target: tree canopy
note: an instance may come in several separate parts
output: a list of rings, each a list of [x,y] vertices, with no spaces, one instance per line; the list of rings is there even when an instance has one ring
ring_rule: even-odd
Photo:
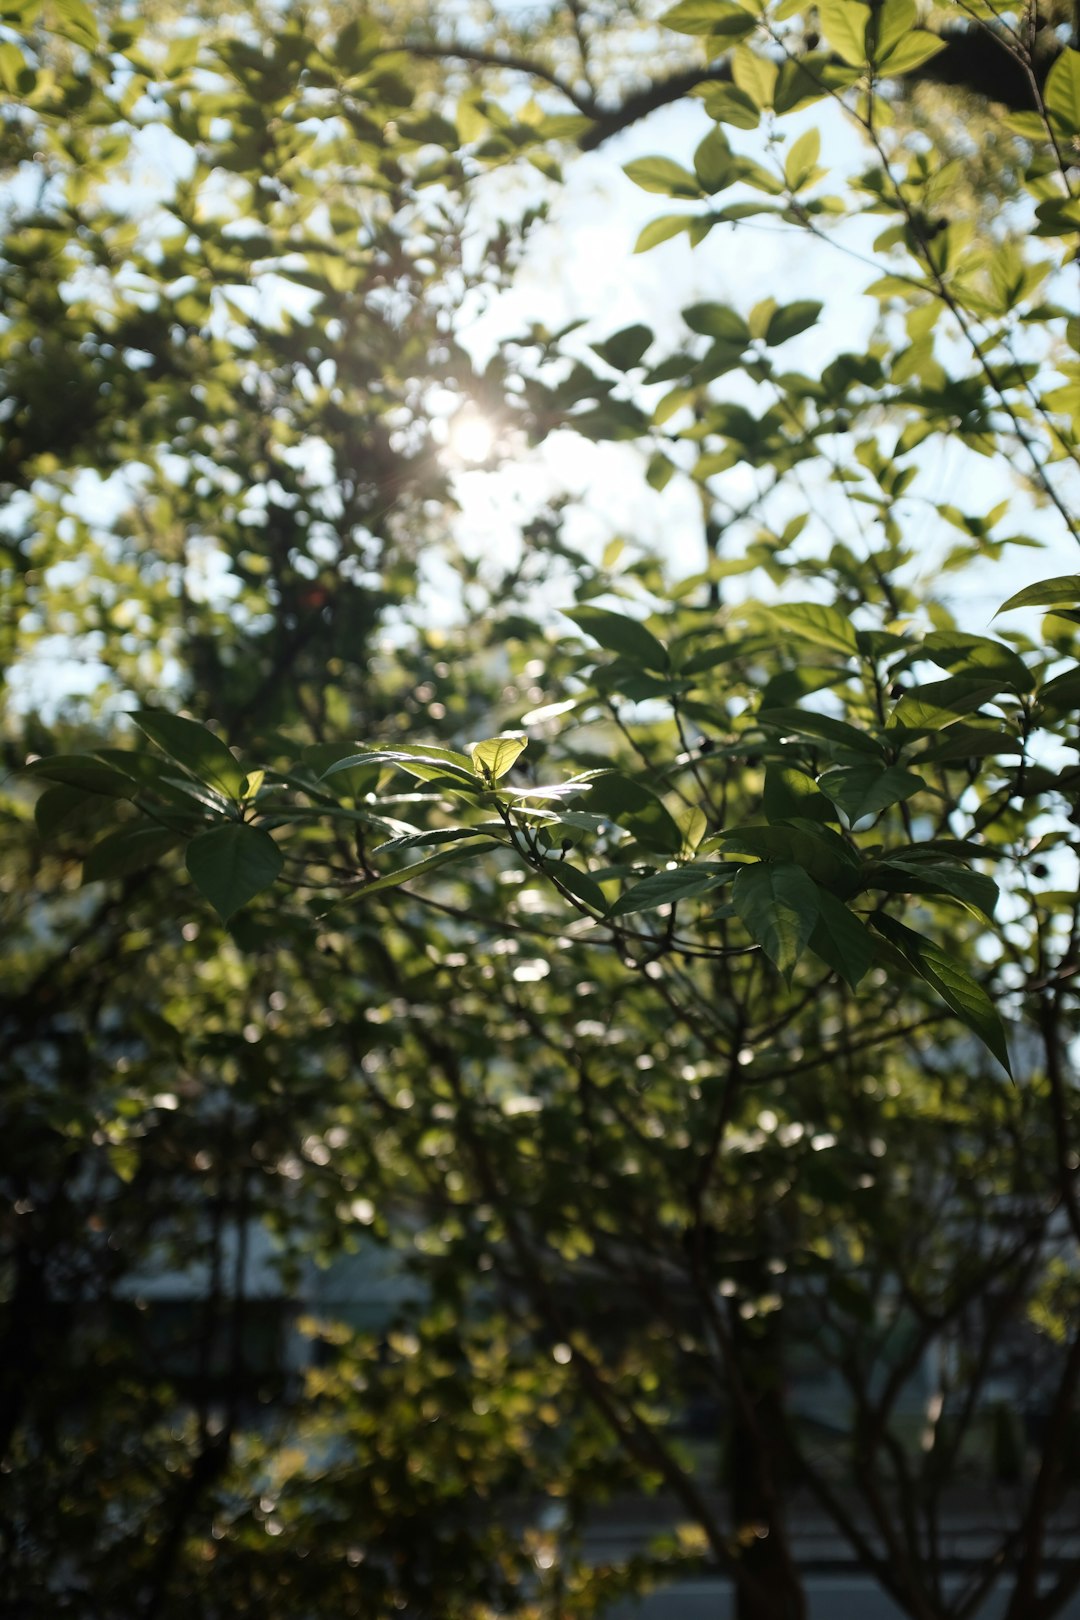
[[[57,0],[2,9],[4,151],[0,327],[4,729],[5,1297],[0,1358],[0,1592],[21,1614],[578,1616],[704,1563],[733,1581],[741,1620],[806,1614],[791,1517],[809,1503],[907,1615],[962,1620],[1000,1589],[1010,1620],[1062,1613],[1080,1586],[1080,1562],[1059,1547],[1076,1502],[1080,1207],[1075,1030],[1080,573],[1065,573],[1078,531],[1076,253],[1080,54],[1055,8],[849,0],[540,6],[523,21],[504,8],[206,8],[196,19]],[[612,329],[603,309],[554,331],[535,319],[482,352],[469,319],[513,289],[581,151],[603,150],[662,210],[633,241],[611,220],[612,251],[708,264],[717,292]],[[570,480],[479,552],[461,536],[460,424],[476,423],[476,463],[501,470],[572,441],[621,445],[626,476],[675,514],[671,533],[577,538]],[[602,1503],[656,1494],[671,1532],[625,1560],[589,1556],[584,1537]],[[397,1285],[379,1318],[359,1314],[349,1269],[385,1251]],[[986,1549],[954,1571],[946,1544],[958,1501],[978,1487]],[[801,281],[812,253],[863,277],[858,317]],[[775,237],[772,284],[745,286],[708,254]],[[660,107],[679,107],[671,150],[642,145]]]

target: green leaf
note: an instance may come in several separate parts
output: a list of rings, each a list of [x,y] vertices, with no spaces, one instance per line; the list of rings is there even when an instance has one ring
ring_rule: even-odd
[[[896,949],[916,974],[933,989],[950,1009],[987,1047],[1011,1077],[1012,1073],[1003,1025],[988,994],[959,964],[955,958],[894,919],[879,913],[872,918],[874,928]]]
[[[13,96],[18,94],[20,78],[28,66],[27,60],[19,46],[9,41],[0,42],[0,83]]]
[[[788,823],[773,825],[753,825],[731,829],[720,836],[720,846],[726,852],[751,854],[762,860],[797,865],[824,886],[845,897],[856,893],[860,884],[859,858],[838,834],[826,826],[809,823],[798,825]]]
[[[822,99],[833,90],[841,89],[856,82],[861,76],[857,69],[836,63],[826,52],[815,52],[800,58],[787,60],[781,68],[774,97],[774,107],[777,114],[785,114]]]
[[[69,785],[57,785],[46,788],[34,805],[35,824],[40,836],[47,839],[52,838],[62,825],[101,796],[88,794],[86,790]]]
[[[1022,589],[1005,601],[997,611],[998,615],[1011,609],[1032,606],[1080,606],[1080,574],[1067,576],[1059,576],[1038,582]]]
[[[973,713],[984,703],[996,699],[1004,683],[989,673],[980,673],[973,676],[956,675],[940,680],[921,684],[897,702],[892,712],[891,724],[907,729],[927,731],[940,730],[960,716]]]
[[[892,47],[877,63],[878,70],[882,75],[891,76],[911,72],[931,59],[945,48],[946,41],[938,36],[923,30],[916,30]]]
[[[737,161],[721,128],[717,125],[699,144],[694,153],[694,170],[706,194],[713,195],[732,183],[738,178]]]
[[[1070,135],[1080,134],[1080,51],[1066,46],[1055,60],[1048,74],[1043,92],[1044,102],[1055,123]]]
[[[669,667],[669,656],[664,646],[640,621],[610,610],[589,606],[567,610],[566,615],[605,649],[616,653],[635,665],[648,670],[666,672]]]
[[[742,7],[727,0],[682,0],[658,19],[671,30],[690,35],[718,35],[728,40],[749,35],[757,25],[757,19]]]
[[[187,870],[197,887],[225,921],[250,900],[273,884],[283,866],[283,854],[268,833],[251,825],[236,823],[213,829],[197,836],[188,845],[186,857]]]
[[[931,858],[920,858],[921,850],[917,847],[902,855],[885,857],[866,868],[865,886],[882,889],[886,892],[915,893],[930,895],[944,895],[957,900],[967,909],[991,922],[999,896],[998,886],[989,876],[966,867]]]
[[[919,656],[926,655],[941,667],[955,674],[975,677],[985,674],[997,675],[1013,692],[1028,692],[1034,688],[1034,676],[1017,652],[1005,644],[990,638],[953,631],[939,631],[926,635],[919,647]]]
[[[475,768],[470,757],[437,747],[400,745],[392,749],[372,749],[365,752],[347,754],[327,765],[320,775],[325,782],[339,773],[350,773],[349,790],[354,790],[353,772],[374,765],[393,765],[422,782],[447,778],[460,787],[475,788]]]
[[[384,874],[377,878],[363,884],[354,892],[353,897],[362,899],[372,894],[400,886],[418,876],[423,875],[444,865],[461,860],[479,851],[498,847],[492,839],[484,836],[467,843],[459,843],[448,849],[443,849],[436,853],[401,869]]]
[[[771,347],[777,346],[802,333],[816,322],[823,306],[819,301],[801,300],[777,309],[770,318],[764,334],[764,341]]]
[[[604,341],[590,345],[594,352],[607,364],[618,370],[627,371],[639,365],[653,340],[653,333],[648,326],[638,323],[620,330]]]
[[[808,943],[820,916],[819,889],[805,871],[793,864],[774,865],[764,862],[745,867],[736,877],[732,889],[732,903],[735,911],[750,935],[785,977],[789,977]]]
[[[747,322],[737,311],[728,305],[712,302],[701,302],[683,309],[682,316],[687,326],[696,333],[743,347],[750,343],[751,335]]]
[[[55,20],[54,25],[57,33],[90,50],[95,49],[98,43],[98,27],[92,12],[84,0],[52,0],[52,9]]]
[[[576,899],[596,914],[603,915],[607,909],[607,899],[598,883],[588,874],[564,859],[550,858],[544,862],[544,869]]]
[[[373,853],[379,855],[420,848],[450,844],[476,838],[479,832],[490,836],[503,831],[502,822],[490,822],[483,826],[438,828],[396,835],[376,847]]]
[[[35,761],[25,768],[27,774],[90,794],[115,799],[133,797],[133,787],[131,780],[109,765],[90,755],[73,754],[67,755],[61,754]]]
[[[666,215],[653,220],[642,229],[636,241],[634,252],[639,253],[645,252],[687,230],[693,225],[695,216],[687,215]]]
[[[818,129],[812,127],[795,141],[786,154],[784,165],[785,179],[792,190],[797,191],[804,185],[817,166],[819,160],[821,147],[821,137]],[[789,308],[798,308],[797,304]]]
[[[871,965],[873,957],[873,941],[864,923],[828,891],[818,888],[819,917],[809,938],[810,948],[854,990]]]
[[[94,846],[83,863],[83,884],[126,876],[154,864],[180,842],[180,835],[170,830],[151,826],[137,826],[122,829],[107,836]]]
[[[647,911],[665,904],[676,904],[684,900],[698,898],[727,882],[731,876],[744,869],[735,863],[703,863],[683,866],[657,873],[626,889],[610,909],[609,915],[614,918]]]
[[[867,40],[873,47],[873,57],[875,61],[886,54],[903,39],[913,32],[917,25],[918,11],[916,0],[880,0],[873,10]]]
[[[603,816],[625,830],[645,848],[671,856],[677,855],[683,846],[683,832],[658,796],[642,784],[615,771],[608,771],[597,777],[591,786],[587,802],[590,812]]]
[[[926,789],[926,784],[920,777],[897,766],[884,767],[868,763],[831,770],[820,778],[820,788],[844,813],[852,825]]]
[[[818,0],[817,8],[822,31],[829,44],[846,63],[856,67],[862,67],[867,61],[866,36],[871,14],[869,6],[857,0]]]
[[[497,781],[510,770],[527,746],[527,737],[516,735],[486,740],[471,745],[470,752],[475,772],[490,781]]]
[[[771,109],[779,71],[778,64],[769,57],[740,44],[734,51],[731,58],[732,74],[736,87],[749,97],[755,106],[762,110]]]
[[[754,100],[744,91],[733,85],[721,85],[708,86],[703,99],[706,112],[716,123],[748,130],[757,128],[760,121],[760,112]]]
[[[766,616],[793,631],[803,639],[838,652],[846,656],[857,654],[858,646],[856,631],[849,618],[838,609],[823,604],[811,603],[795,603],[770,606],[766,611]]]
[[[624,166],[623,172],[641,189],[677,198],[700,200],[705,194],[697,177],[670,159],[660,156],[651,156],[633,161]]]
[[[767,766],[763,800],[766,815],[771,822],[802,819],[826,822],[836,819],[833,807],[812,777],[803,771],[774,764]]]
[[[193,721],[161,711],[145,710],[135,712],[131,717],[144,733],[168,755],[199,781],[214,788],[230,799],[240,800],[247,771],[233,756],[225,743],[205,727]]]
[[[772,707],[759,711],[756,722],[762,726],[803,737],[820,738],[832,742],[845,754],[867,754],[880,757],[884,755],[884,745],[870,734],[832,716],[792,707]]]

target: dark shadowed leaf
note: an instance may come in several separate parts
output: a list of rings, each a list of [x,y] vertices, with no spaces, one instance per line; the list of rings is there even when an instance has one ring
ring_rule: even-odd
[[[873,926],[900,954],[916,974],[933,989],[962,1022],[978,1036],[1011,1076],[1012,1071],[1002,1022],[987,992],[961,967],[955,955],[947,953],[893,918],[878,914],[873,919]]]
[[[196,722],[161,711],[142,710],[133,714],[132,718],[144,733],[175,761],[186,769],[199,781],[216,789],[228,798],[240,798],[246,773],[245,767],[235,759],[226,745],[211,731]]]
[[[820,778],[821,789],[844,813],[853,824],[864,817],[877,814],[892,805],[905,800],[927,787],[923,779],[897,766],[882,767],[869,763],[831,770]]]
[[[856,987],[870,967],[873,956],[873,941],[862,921],[828,891],[818,889],[819,916],[809,937],[810,948],[852,988]]]
[[[1080,606],[1080,574],[1065,576],[1059,576],[1038,582],[1022,589],[1006,600],[998,610],[998,614],[1017,608],[1032,606]]]
[[[668,653],[662,644],[640,621],[607,609],[585,606],[566,611],[567,616],[605,649],[615,652],[633,664],[649,670],[666,671],[669,666]]]
[[[719,887],[742,869],[735,863],[712,863],[684,866],[668,871],[658,872],[627,889],[610,908],[610,916],[617,917],[647,911],[662,905],[699,897]]]
[[[126,876],[154,864],[181,841],[179,834],[158,827],[134,826],[120,830],[105,837],[88,854],[83,865],[83,882],[87,883]]]
[[[272,885],[283,866],[283,855],[268,833],[249,825],[237,823],[199,834],[188,846],[185,862],[191,878],[225,921],[252,898]]]
[[[812,879],[798,865],[761,863],[746,867],[736,876],[732,889],[732,905],[751,937],[785,976],[789,977],[808,943],[820,916],[819,889]]]

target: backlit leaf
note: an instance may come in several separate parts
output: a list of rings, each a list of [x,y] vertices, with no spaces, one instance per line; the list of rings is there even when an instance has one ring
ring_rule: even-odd
[[[486,740],[472,744],[470,751],[475,771],[491,781],[497,781],[509,771],[527,746],[527,737],[516,735]]]

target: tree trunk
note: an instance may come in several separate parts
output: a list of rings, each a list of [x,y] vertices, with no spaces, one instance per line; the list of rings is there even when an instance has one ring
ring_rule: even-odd
[[[733,1337],[742,1373],[749,1411],[733,1406],[729,1474],[729,1484],[733,1523],[740,1543],[740,1567],[746,1579],[736,1581],[736,1620],[805,1620],[807,1609],[801,1576],[792,1558],[784,1507],[784,1461],[786,1452],[779,1326],[777,1316],[759,1317],[746,1324],[733,1312]]]

